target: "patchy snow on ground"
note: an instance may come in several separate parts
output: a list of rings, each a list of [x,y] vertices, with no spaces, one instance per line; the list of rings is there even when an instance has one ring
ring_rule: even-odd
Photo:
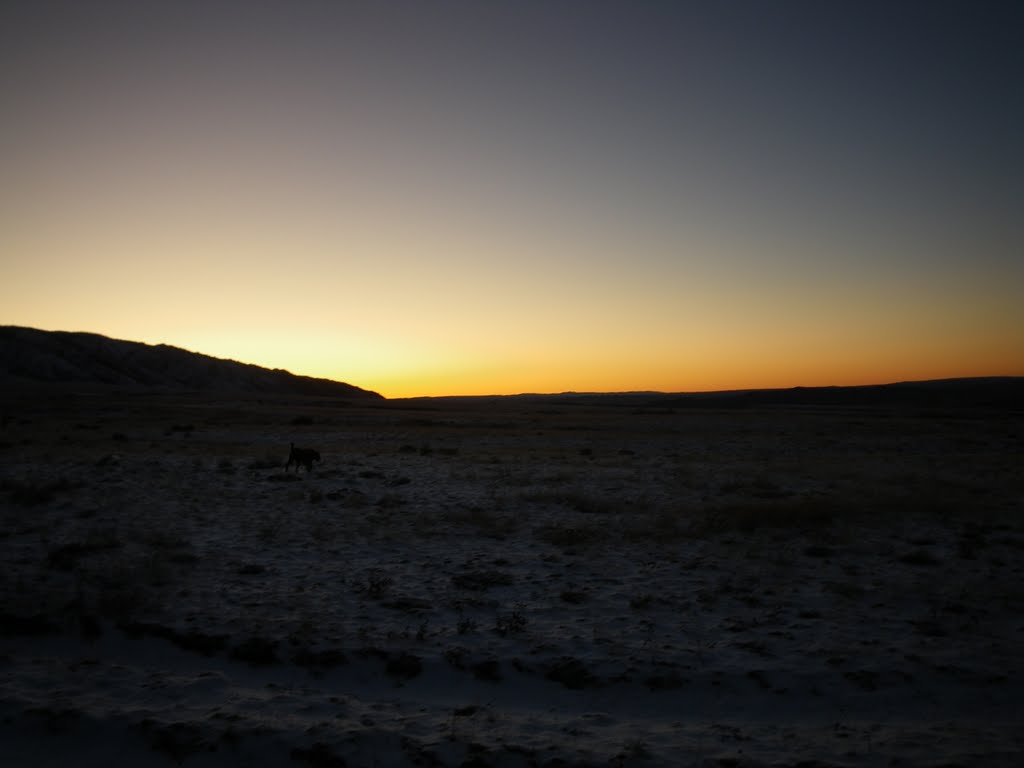
[[[11,402],[0,437],[0,597],[0,743],[3,765],[306,766],[1017,766],[1024,760],[1024,519],[1024,419],[1017,413],[891,411],[878,408],[649,409],[527,399],[394,401],[366,406],[311,399],[239,400],[176,396],[72,396]],[[312,471],[285,469],[289,443],[320,451]]]

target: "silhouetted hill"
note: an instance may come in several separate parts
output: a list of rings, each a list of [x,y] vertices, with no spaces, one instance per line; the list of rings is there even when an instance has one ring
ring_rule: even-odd
[[[97,334],[77,332],[48,331],[14,326],[0,326],[0,381],[6,386],[52,385],[72,383],[87,386],[114,386],[136,389],[242,392],[381,399],[382,395],[348,384],[329,380],[296,375],[281,369],[271,369],[213,357],[162,344],[156,345],[113,339]]]

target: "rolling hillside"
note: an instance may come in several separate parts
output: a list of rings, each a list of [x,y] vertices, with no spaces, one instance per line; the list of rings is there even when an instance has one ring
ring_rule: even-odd
[[[0,329],[0,377],[5,386],[50,385],[72,383],[85,386],[113,386],[134,389],[268,393],[380,399],[382,395],[346,383],[297,375],[281,369],[271,369],[213,357],[162,344],[154,345],[114,339],[93,333],[50,331],[3,325]]]

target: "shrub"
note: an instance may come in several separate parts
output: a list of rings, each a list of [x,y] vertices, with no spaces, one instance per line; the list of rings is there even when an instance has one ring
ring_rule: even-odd
[[[356,585],[356,591],[364,594],[373,599],[382,599],[388,594],[394,582],[393,578],[389,575],[377,569],[369,569],[366,573],[364,582]]]
[[[577,690],[596,685],[600,682],[597,679],[578,658],[566,657],[551,665],[545,673],[545,678],[552,681],[557,682],[570,689]]]
[[[507,614],[499,615],[496,620],[495,631],[503,637],[509,634],[515,634],[524,631],[527,624],[526,618],[518,610]]]

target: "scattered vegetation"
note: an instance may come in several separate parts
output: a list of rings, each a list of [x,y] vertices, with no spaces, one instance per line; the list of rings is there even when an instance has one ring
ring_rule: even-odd
[[[297,680],[355,662],[346,679],[367,675],[399,685],[419,677],[441,656],[470,684],[524,676],[573,691],[628,682],[655,697],[694,685],[773,696],[775,669],[793,663],[794,649],[808,652],[807,670],[824,674],[847,695],[890,681],[889,653],[930,671],[976,641],[996,650],[982,662],[957,661],[961,683],[975,670],[1012,657],[1002,617],[1020,615],[1024,593],[1013,572],[1024,542],[1018,521],[1005,514],[1024,488],[1005,443],[974,441],[964,449],[979,452],[974,463],[944,453],[953,443],[936,438],[919,449],[894,421],[885,424],[900,440],[878,445],[878,424],[851,425],[865,441],[832,428],[794,430],[776,415],[724,416],[701,434],[701,415],[650,419],[642,435],[628,418],[610,415],[600,434],[590,416],[570,407],[573,429],[556,431],[547,412],[531,421],[510,419],[498,437],[476,420],[439,419],[395,430],[395,416],[346,412],[344,429],[320,439],[336,460],[330,473],[284,476],[281,456],[241,447],[281,442],[292,406],[278,404],[266,423],[252,419],[251,442],[204,426],[185,444],[140,426],[103,421],[101,429],[76,431],[51,469],[8,469],[0,484],[8,602],[0,615],[0,637],[21,638],[80,632],[112,622],[130,637],[159,638],[182,650],[206,656],[257,666],[287,663],[300,667]],[[161,726],[151,739],[155,749],[188,762],[198,739]],[[476,728],[492,714],[487,703],[450,701],[444,713]],[[644,741],[620,738],[600,764],[652,759]],[[310,765],[341,764],[329,746],[317,741],[291,756]],[[134,437],[121,456],[100,457],[118,427]],[[358,719],[364,713],[342,701],[337,717]],[[927,489],[942,474],[954,476],[936,494]],[[486,764],[486,758],[465,748],[465,764]],[[799,432],[792,439],[764,431],[769,426]],[[45,437],[34,437],[39,456],[52,449]],[[753,664],[771,665],[735,685]],[[870,631],[856,627],[858,621],[877,621]],[[936,582],[937,569],[956,573]]]
[[[505,614],[499,614],[496,619],[494,630],[503,637],[512,634],[517,634],[523,632],[527,625],[527,620],[520,610],[516,610]]]
[[[370,569],[365,572],[363,580],[355,584],[356,593],[364,594],[368,597],[375,600],[380,600],[386,597],[394,584],[394,578],[382,570],[376,569]]]
[[[478,623],[476,620],[469,618],[461,618],[458,622],[456,626],[457,633],[460,635],[470,634],[474,632],[478,629]]]
[[[583,662],[573,657],[565,657],[551,664],[546,670],[544,675],[546,679],[559,683],[569,689],[578,690],[598,685],[600,681],[591,673]]]

